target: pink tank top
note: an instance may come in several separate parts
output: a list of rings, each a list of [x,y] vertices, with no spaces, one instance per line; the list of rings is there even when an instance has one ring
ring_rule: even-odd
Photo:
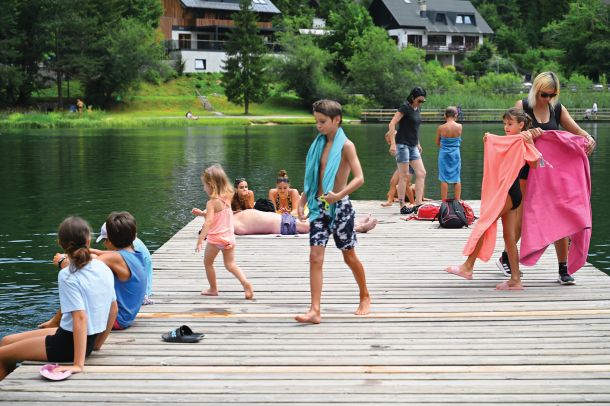
[[[212,225],[208,231],[207,238],[207,242],[216,245],[222,249],[229,248],[229,249],[234,247],[236,242],[235,239],[233,213],[230,205],[226,201],[219,199],[226,207],[222,210],[215,213]]]

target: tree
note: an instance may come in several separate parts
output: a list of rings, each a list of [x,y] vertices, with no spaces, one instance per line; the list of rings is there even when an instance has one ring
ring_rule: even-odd
[[[489,69],[489,62],[494,54],[494,49],[489,43],[485,42],[468,55],[464,62],[464,69],[466,74],[480,76],[484,75]]]
[[[607,56],[610,49],[610,7],[599,0],[579,0],[571,3],[569,12],[560,20],[549,23],[542,31],[545,35],[545,39],[553,46],[566,50],[560,61],[565,67],[565,73],[578,72],[596,78],[602,73],[610,71],[610,61]]]
[[[18,48],[21,41],[17,25],[17,11],[18,9],[16,0],[6,0],[3,4],[3,13],[0,14],[0,107],[7,107],[14,104],[17,100],[19,96],[24,77],[17,64],[18,58]]]
[[[384,28],[374,27],[365,32],[362,38],[358,41],[356,50],[352,58],[346,63],[350,79],[352,92],[364,94],[383,107],[394,107],[404,100],[410,89],[417,83],[418,75],[414,72],[424,64],[424,51],[411,46],[400,51],[388,36]]]
[[[338,1],[342,6],[340,10],[336,11],[331,11],[328,20],[328,24],[329,33],[321,38],[321,47],[330,51],[334,58],[334,72],[337,77],[344,77],[347,73],[346,62],[353,56],[358,42],[365,32],[374,26],[371,16],[365,8],[358,4],[350,1]]]
[[[263,39],[258,33],[257,18],[251,7],[251,0],[240,0],[240,11],[233,16],[236,29],[230,34],[226,49],[226,59],[223,67],[225,71],[222,76],[222,81],[227,99],[231,102],[244,106],[244,113],[248,115],[250,102],[262,102],[268,97],[268,85],[265,79],[266,60],[265,62],[266,49]]]
[[[314,101],[324,98],[332,99],[345,103],[346,96],[343,90],[333,79],[330,69],[332,58],[329,52],[318,47],[310,36],[303,36],[291,33],[286,33],[280,37],[280,43],[284,51],[284,58],[278,58],[274,61],[275,65],[276,76],[281,80],[286,90],[292,90],[301,98],[305,107],[309,108]]]
[[[144,74],[149,70],[161,70],[162,48],[155,38],[155,32],[141,22],[131,19],[120,19],[114,26],[112,31],[108,32],[96,42],[97,54],[88,53],[88,64],[82,67],[81,79],[85,86],[87,96],[91,101],[106,107],[110,105],[119,94],[138,84]]]

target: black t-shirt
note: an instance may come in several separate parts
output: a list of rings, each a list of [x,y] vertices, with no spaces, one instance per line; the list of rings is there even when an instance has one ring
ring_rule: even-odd
[[[549,122],[543,123],[539,123],[536,118],[534,114],[533,110],[529,105],[527,99],[523,99],[522,102],[524,112],[528,114],[532,119],[532,126],[535,128],[540,128],[543,130],[559,130],[559,128],[561,117],[562,105],[558,102],[553,109],[550,104],[548,106],[550,114]]]
[[[396,144],[404,144],[412,147],[417,146],[419,142],[418,137],[418,132],[421,122],[420,110],[414,110],[412,106],[407,102],[399,107],[398,111],[404,115],[397,125],[399,125],[396,137]]]

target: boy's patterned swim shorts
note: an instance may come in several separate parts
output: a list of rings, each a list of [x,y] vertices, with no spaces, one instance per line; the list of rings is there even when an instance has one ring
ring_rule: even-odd
[[[355,212],[348,195],[336,202],[335,217],[331,230],[331,219],[329,209],[325,208],[325,202],[318,199],[319,217],[310,223],[310,246],[326,246],[328,242],[330,234],[332,233],[336,246],[341,250],[347,250],[355,248],[357,244],[356,234],[354,230],[355,218]]]

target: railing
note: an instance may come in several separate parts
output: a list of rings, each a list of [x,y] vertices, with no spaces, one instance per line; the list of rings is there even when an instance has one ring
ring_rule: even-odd
[[[165,43],[165,47],[168,52],[181,50],[208,51],[224,51],[226,47],[227,41],[211,40],[167,40]],[[265,44],[269,52],[277,53],[281,52],[281,48],[279,44],[269,42]]]
[[[427,51],[448,52],[453,53],[459,53],[468,51],[476,49],[476,45],[455,45],[451,44],[449,45],[433,44],[429,44],[424,46],[419,46],[419,48],[423,48]]]
[[[506,109],[463,109],[459,121],[470,122],[499,122]],[[575,108],[569,110],[571,116],[577,121],[589,120],[594,121],[610,121],[610,108],[599,109],[596,115],[593,115],[590,109],[579,108]],[[397,111],[394,109],[363,109],[361,112],[361,120],[364,122],[389,122]],[[422,110],[421,115],[422,121],[427,122],[440,122],[444,121],[444,109],[436,109],[432,110]]]
[[[234,20],[224,19],[200,18],[196,18],[195,21],[195,25],[198,27],[216,26],[223,27],[234,27],[235,25]],[[257,22],[257,28],[263,28],[272,29],[272,22]]]

